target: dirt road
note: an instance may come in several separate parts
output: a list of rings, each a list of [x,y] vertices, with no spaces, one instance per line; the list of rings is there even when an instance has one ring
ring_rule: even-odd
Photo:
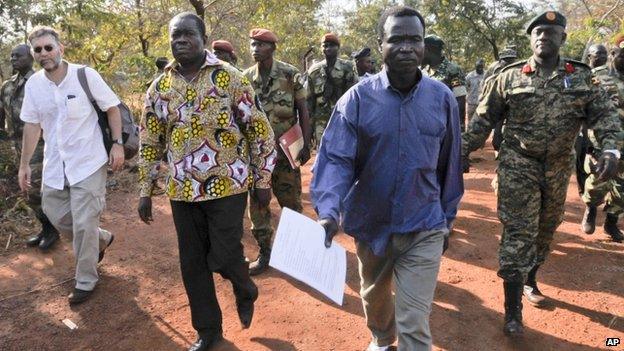
[[[168,201],[162,197],[155,199],[155,222],[149,226],[140,223],[135,213],[136,193],[117,190],[109,192],[107,213],[103,216],[103,226],[117,235],[100,268],[101,280],[92,300],[73,309],[68,306],[66,297],[73,285],[73,259],[70,241],[66,238],[51,252],[42,254],[19,243],[24,237],[14,238],[19,245],[0,255],[0,350],[184,350],[196,338],[190,323],[190,314],[179,271],[176,239]],[[496,216],[496,200],[490,185],[495,166],[492,150],[487,149],[472,155],[483,158],[465,178],[466,190],[449,248],[443,259],[431,320],[435,350],[569,350],[622,349],[605,347],[606,337],[618,337],[624,341],[624,245],[612,243],[599,227],[593,236],[581,234],[579,225],[583,211],[574,183],[570,184],[565,221],[556,234],[552,253],[538,278],[543,292],[552,299],[548,308],[539,310],[526,305],[524,315],[526,335],[518,344],[511,344],[501,332],[503,314],[502,283],[496,276],[498,243],[501,227]],[[260,294],[252,327],[246,331],[240,330],[230,284],[217,277],[217,288],[223,311],[226,342],[218,349],[251,351],[274,350],[284,351],[305,350],[364,350],[370,341],[359,298],[357,268],[352,239],[342,234],[337,240],[348,249],[347,288],[343,306],[337,306],[311,289],[274,270],[257,278]],[[309,165],[304,172],[304,205],[306,214],[313,217],[308,191]],[[255,257],[257,250],[247,230],[244,242],[248,257]],[[79,326],[73,332],[61,322],[68,318]],[[277,204],[273,201],[274,219],[280,214]],[[598,223],[602,223],[605,214],[599,213]],[[5,241],[1,241],[0,252],[4,249]]]

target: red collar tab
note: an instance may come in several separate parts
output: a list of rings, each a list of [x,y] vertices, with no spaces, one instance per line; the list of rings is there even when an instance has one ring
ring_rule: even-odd
[[[528,63],[524,65],[522,69],[522,73],[527,74],[532,73],[533,71],[532,67],[528,64]]]
[[[567,62],[566,64],[565,62],[565,69],[566,73],[570,74],[575,72],[575,68],[571,63]]]

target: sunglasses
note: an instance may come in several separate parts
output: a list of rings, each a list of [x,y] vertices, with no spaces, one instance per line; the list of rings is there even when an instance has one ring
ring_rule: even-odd
[[[44,51],[51,52],[54,48],[54,46],[50,45],[46,45],[42,47],[39,46],[34,48],[33,51],[36,53],[41,53],[44,48],[46,50]]]

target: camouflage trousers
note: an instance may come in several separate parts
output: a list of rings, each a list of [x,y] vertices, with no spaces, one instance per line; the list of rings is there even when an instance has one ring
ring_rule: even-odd
[[[597,207],[606,201],[605,212],[618,216],[624,212],[624,161],[620,161],[618,165],[618,174],[616,178],[603,182],[599,182],[596,175],[590,171],[590,163],[595,161],[588,155],[585,159],[585,164],[584,171],[589,174],[585,182],[584,192],[582,198],[586,205]]]
[[[298,212],[302,212],[301,193],[301,174],[300,169],[293,170],[285,156],[279,151],[278,158],[272,174],[271,183],[273,193],[281,207],[287,207]],[[257,202],[250,195],[249,200],[249,215],[252,225],[251,229],[254,237],[261,248],[270,249],[273,233],[273,229],[271,223],[271,212],[269,207],[260,207]]]
[[[499,249],[499,267],[498,275],[506,281],[511,282],[525,282],[529,272],[534,266],[543,264],[549,252],[554,232],[563,220],[565,199],[573,164],[573,155],[560,157],[556,160],[541,161],[522,155],[514,150],[503,147],[499,155],[500,163],[498,169],[498,216],[504,227]]]
[[[329,120],[324,118],[322,119],[315,118],[313,122],[313,136],[315,140],[317,148],[318,150],[318,146],[320,146],[321,139],[325,129],[326,128]]]

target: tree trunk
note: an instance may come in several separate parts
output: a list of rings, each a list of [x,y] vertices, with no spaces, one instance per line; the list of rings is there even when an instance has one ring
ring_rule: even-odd
[[[204,4],[202,0],[189,0],[189,2],[194,8],[196,12],[196,13],[200,18],[205,19],[205,9]]]

